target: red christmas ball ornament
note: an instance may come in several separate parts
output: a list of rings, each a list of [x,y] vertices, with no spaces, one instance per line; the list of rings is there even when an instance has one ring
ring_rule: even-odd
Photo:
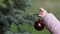
[[[42,20],[38,19],[39,20],[35,22],[34,27],[37,31],[40,31],[44,29],[45,25],[44,26],[44,21],[41,19]]]

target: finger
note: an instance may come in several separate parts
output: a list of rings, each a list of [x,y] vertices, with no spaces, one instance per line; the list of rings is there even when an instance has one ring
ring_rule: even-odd
[[[39,14],[38,16],[43,17],[47,12],[45,9],[41,8],[40,7]]]
[[[47,13],[47,11],[45,9],[41,8],[40,7],[39,14],[41,13],[44,14],[42,13]]]
[[[43,12],[44,9],[42,8],[40,8],[39,12]]]

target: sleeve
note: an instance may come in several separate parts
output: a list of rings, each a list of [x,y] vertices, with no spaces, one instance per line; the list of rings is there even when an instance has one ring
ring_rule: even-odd
[[[44,23],[48,29],[51,33],[52,34],[60,34],[60,25],[59,20],[51,13],[46,14],[43,18],[44,22]]]

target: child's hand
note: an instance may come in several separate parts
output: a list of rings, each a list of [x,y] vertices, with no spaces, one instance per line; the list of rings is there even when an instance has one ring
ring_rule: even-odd
[[[39,15],[38,16],[43,18],[45,15],[46,13],[47,15],[47,11],[42,8],[39,10]]]

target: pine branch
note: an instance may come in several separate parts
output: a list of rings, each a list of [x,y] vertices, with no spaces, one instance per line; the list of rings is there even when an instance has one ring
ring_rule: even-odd
[[[16,0],[12,1],[14,2],[13,6],[10,5],[9,0],[4,0],[4,2],[6,5],[6,7],[4,7],[0,6],[0,13],[1,11],[0,18],[0,25],[3,25],[5,29],[6,30],[10,29],[11,24],[14,23],[15,23],[16,27],[17,25],[18,32],[23,33],[21,34],[26,34],[27,33],[28,34],[28,32],[23,31],[25,32],[21,32],[21,25],[23,25],[25,23],[29,24],[33,26],[34,24],[35,19],[36,20],[34,15],[32,14],[25,15],[23,11],[22,13],[23,10],[24,12],[26,8],[30,6],[29,5],[26,1],[28,0]],[[2,29],[4,28],[2,27],[1,27]],[[22,11],[20,11],[21,9]],[[18,9],[18,10],[17,11],[17,9]],[[14,10],[15,10],[15,11],[14,12]],[[24,14],[24,15],[23,16],[23,14]],[[2,20],[2,18],[3,18],[3,19]]]

